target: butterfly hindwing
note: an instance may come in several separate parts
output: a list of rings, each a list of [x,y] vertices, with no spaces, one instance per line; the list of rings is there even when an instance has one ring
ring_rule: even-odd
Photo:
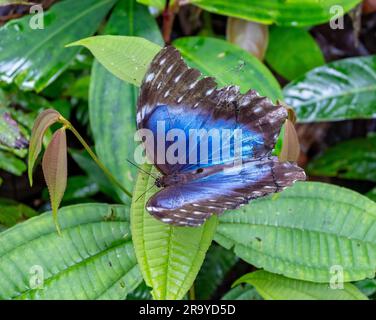
[[[180,225],[196,226],[200,225],[209,217],[213,214],[219,214],[228,209],[234,209],[254,199],[268,195],[268,194],[278,192],[291,185],[296,181],[305,179],[305,174],[303,170],[296,165],[288,162],[280,163],[276,157],[271,157],[248,162],[243,164],[240,170],[236,167],[227,169],[227,172],[222,170],[216,173],[200,179],[190,181],[184,184],[167,187],[158,192],[150,198],[146,206],[147,210],[158,219],[171,224]]]

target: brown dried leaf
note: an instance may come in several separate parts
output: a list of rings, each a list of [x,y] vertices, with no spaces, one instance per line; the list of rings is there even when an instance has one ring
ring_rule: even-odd
[[[42,162],[43,172],[49,192],[53,216],[57,230],[60,233],[57,217],[57,212],[65,191],[67,183],[67,153],[66,134],[65,127],[62,127],[54,133],[51,141],[45,151]]]
[[[284,129],[284,133],[283,144],[281,152],[279,156],[279,160],[283,162],[286,161],[291,161],[295,162],[298,160],[300,153],[300,147],[298,137],[293,123],[288,118],[285,122]]]
[[[28,162],[28,174],[31,187],[33,182],[32,178],[33,168],[36,160],[41,150],[43,138],[45,132],[50,126],[58,121],[61,115],[56,111],[52,109],[47,109],[38,115],[33,127],[32,131],[29,145]]]
[[[268,44],[269,37],[268,26],[258,23],[230,17],[227,23],[227,27],[226,36],[228,41],[238,45],[242,48],[246,50],[262,61],[264,58],[265,54]]]

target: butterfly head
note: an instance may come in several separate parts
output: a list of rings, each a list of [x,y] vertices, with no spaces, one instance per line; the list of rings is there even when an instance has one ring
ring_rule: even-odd
[[[175,174],[177,173],[174,174],[161,176],[161,177],[156,178],[155,183],[156,186],[160,188],[164,188],[170,186],[186,183],[188,180],[189,179],[187,175],[183,174]]]
[[[161,188],[165,187],[164,181],[162,180],[164,180],[163,177],[160,177],[156,178],[155,182],[155,186],[159,187],[157,188]]]

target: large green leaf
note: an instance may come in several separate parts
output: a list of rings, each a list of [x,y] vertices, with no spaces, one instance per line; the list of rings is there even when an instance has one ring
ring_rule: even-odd
[[[323,55],[320,48],[308,31],[300,28],[271,27],[273,28],[269,28],[269,43],[265,58],[267,63],[279,74],[288,80],[292,80],[300,76],[314,68],[322,65],[325,63]]]
[[[20,19],[11,21],[0,29],[0,80],[8,83],[15,82],[21,89],[33,89],[40,91],[51,82],[63,71],[67,68],[68,64],[78,52],[80,48],[63,48],[66,44],[92,34],[96,31],[100,23],[116,0],[66,0],[53,6],[50,10],[44,13],[44,29],[32,29],[29,24],[31,19],[28,15]]]
[[[349,140],[338,144],[328,149],[322,155],[310,162],[307,170],[310,175],[321,176],[339,177],[341,178],[361,180],[368,180],[376,182],[376,135],[371,135],[368,137]]]
[[[261,270],[247,274],[238,279],[235,284],[237,284],[245,282],[253,285],[262,297],[267,300],[368,300],[366,296],[362,293],[353,285],[349,283],[345,283],[342,289],[333,289],[326,284],[315,283],[288,278]]]
[[[126,159],[133,160],[135,147],[134,136],[136,129],[136,103],[138,95],[138,90],[134,85],[126,83],[115,76],[107,70],[101,64],[96,61],[93,66],[90,88],[90,99],[89,104],[90,122],[95,142],[95,148],[99,157],[110,171],[116,176],[118,180],[128,190],[132,190],[135,182],[137,169],[128,163]],[[122,34],[132,36],[141,36],[160,44],[163,42],[157,25],[154,19],[149,13],[147,8],[139,4],[134,0],[119,1],[105,29],[105,33],[115,35]],[[117,191],[123,202],[130,202],[129,198],[120,190]]]
[[[230,270],[236,263],[238,259],[233,252],[222,247],[217,245],[212,245],[207,253],[203,264],[197,277],[195,281],[195,291],[196,299],[203,300],[211,298]]]
[[[350,58],[333,62],[313,70],[292,82],[284,88],[284,94],[286,103],[293,107],[300,122],[327,121],[360,118],[371,118],[376,116],[376,56]]]
[[[27,167],[24,161],[20,159],[11,153],[9,152],[5,152],[0,150],[0,169],[4,170],[15,175],[20,176],[26,171]]]
[[[254,287],[248,284],[244,284],[246,285],[241,285],[237,286],[226,293],[222,298],[222,300],[262,300],[262,297],[259,295]]]
[[[376,187],[372,189],[368,192],[367,192],[366,196],[373,200],[374,201],[376,201]]]
[[[267,24],[275,23],[286,26],[307,26],[324,23],[330,20],[337,11],[331,12],[332,7],[338,5],[346,12],[362,1],[360,0],[289,0],[285,1],[277,0],[240,0],[233,2],[226,0],[190,0],[190,2],[199,6],[204,9],[214,13],[231,16]]]
[[[364,293],[367,297],[374,295],[376,292],[376,279],[365,279],[354,283],[360,291]]]
[[[207,37],[186,37],[175,40],[173,44],[182,54],[189,65],[198,69],[205,75],[215,77],[219,86],[232,85],[238,85],[243,92],[251,88],[257,90],[260,94],[268,97],[274,100],[282,98],[282,94],[278,83],[269,70],[255,57],[250,54],[246,51],[230,43],[223,40]]]
[[[154,218],[146,211],[145,206],[148,199],[157,191],[157,187],[151,188],[156,181],[151,177],[140,171],[134,190],[131,211],[131,223],[132,237],[134,244],[138,262],[147,286],[152,287],[152,294],[154,299],[182,299],[191,286],[204,260],[205,254],[211,243],[217,223],[216,217],[213,217],[201,227],[175,227],[161,222]],[[156,169],[149,165],[145,165],[141,168],[146,172],[154,175],[158,174]]]
[[[5,231],[0,234],[0,269],[2,273],[0,284],[0,299],[124,299],[128,293],[138,286],[142,280],[141,274],[137,265],[130,234],[128,208],[124,206],[112,206],[104,204],[86,204],[66,207],[59,210],[59,219],[62,230],[62,236],[57,235],[50,212],[36,217]],[[36,277],[33,273],[37,273],[41,288],[36,288]]]
[[[33,209],[23,204],[10,199],[0,198],[0,225],[7,227],[11,227],[16,224],[31,217],[38,215]]]
[[[237,256],[254,265],[271,272],[281,274],[293,278],[318,282],[329,282],[335,274],[337,266],[341,266],[345,281],[354,281],[374,276],[376,268],[376,203],[353,191],[332,185],[314,182],[299,182],[283,192],[267,198],[256,200],[250,204],[240,209],[227,212],[220,217],[215,240],[228,249],[233,247]]]

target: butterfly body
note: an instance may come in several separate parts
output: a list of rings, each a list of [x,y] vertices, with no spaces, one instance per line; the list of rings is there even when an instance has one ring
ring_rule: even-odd
[[[155,165],[161,174],[154,183],[162,189],[148,200],[146,208],[152,215],[164,222],[181,226],[198,226],[213,214],[219,214],[228,209],[233,209],[245,204],[254,199],[282,190],[296,181],[305,179],[304,171],[293,163],[288,162],[282,163],[271,154],[282,125],[287,117],[287,111],[283,106],[274,104],[268,99],[251,90],[242,95],[234,85],[219,89],[213,78],[202,78],[198,70],[189,68],[182,59],[179,52],[171,47],[166,47],[154,58],[142,83],[137,110],[137,128],[151,130],[153,136],[152,143],[145,143],[146,155]]]

